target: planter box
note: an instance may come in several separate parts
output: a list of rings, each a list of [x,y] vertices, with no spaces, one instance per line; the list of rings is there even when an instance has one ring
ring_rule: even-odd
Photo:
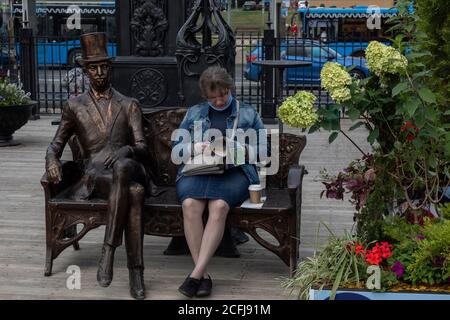
[[[4,106],[0,106],[0,147],[16,146],[21,143],[14,141],[12,136],[15,131],[19,129],[27,123],[29,119],[32,114],[32,108],[38,103],[33,100],[30,104],[22,105]]]
[[[362,290],[342,289],[343,290],[338,290],[336,295],[335,300],[450,300],[450,293],[415,292],[375,292]],[[315,289],[310,289],[310,300],[329,300],[331,293],[331,289],[324,289],[320,291]]]

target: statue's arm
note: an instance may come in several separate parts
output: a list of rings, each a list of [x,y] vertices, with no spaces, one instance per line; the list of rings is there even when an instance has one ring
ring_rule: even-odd
[[[71,136],[74,134],[75,124],[72,112],[68,103],[64,107],[62,113],[61,121],[59,126],[52,141],[47,149],[46,158],[47,163],[50,161],[54,161],[59,160],[61,156],[65,146]]]
[[[130,125],[134,140],[134,145],[131,147],[133,155],[139,158],[146,158],[148,155],[146,141],[144,135],[142,122],[143,118],[141,110],[137,102],[134,101],[131,103],[129,117],[130,115]]]
[[[47,150],[46,157],[46,169],[49,180],[54,183],[59,183],[62,179],[62,166],[59,160],[62,154],[64,148],[67,142],[74,132],[75,124],[70,109],[69,104],[66,104],[63,109],[61,120],[60,124],[54,137]]]

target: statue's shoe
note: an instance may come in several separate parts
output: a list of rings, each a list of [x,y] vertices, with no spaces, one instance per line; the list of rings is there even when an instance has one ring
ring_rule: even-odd
[[[104,245],[102,249],[102,254],[99,263],[99,267],[97,273],[97,280],[100,286],[104,287],[108,287],[112,281],[113,277],[113,266],[114,254],[115,248],[107,245]]]
[[[143,268],[132,268],[134,269],[129,269],[129,275],[130,293],[133,298],[141,300],[141,299],[145,299],[145,289],[143,273]]]

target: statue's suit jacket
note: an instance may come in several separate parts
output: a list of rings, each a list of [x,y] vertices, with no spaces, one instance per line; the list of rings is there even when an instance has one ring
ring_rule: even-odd
[[[124,146],[131,146],[132,156],[146,157],[146,145],[142,125],[142,114],[137,100],[124,96],[112,88],[111,107],[112,113],[111,122],[105,123],[89,93],[85,93],[69,100],[63,109],[61,121],[54,138],[47,150],[46,161],[60,159],[67,141],[75,134],[83,152],[82,168],[84,175],[71,191],[71,197],[77,199],[87,199],[98,186],[107,186],[112,183],[112,169],[104,168],[104,161],[108,155]],[[101,192],[105,195],[109,192]]]

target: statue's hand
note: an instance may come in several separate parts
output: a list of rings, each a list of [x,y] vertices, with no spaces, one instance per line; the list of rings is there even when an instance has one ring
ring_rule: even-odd
[[[51,182],[57,184],[62,181],[62,166],[60,161],[58,160],[49,160],[48,159],[46,168],[48,177],[50,181]]]
[[[106,168],[111,168],[117,160],[129,157],[132,155],[132,150],[130,146],[124,146],[119,149],[113,152],[108,156],[106,158],[104,164]]]

